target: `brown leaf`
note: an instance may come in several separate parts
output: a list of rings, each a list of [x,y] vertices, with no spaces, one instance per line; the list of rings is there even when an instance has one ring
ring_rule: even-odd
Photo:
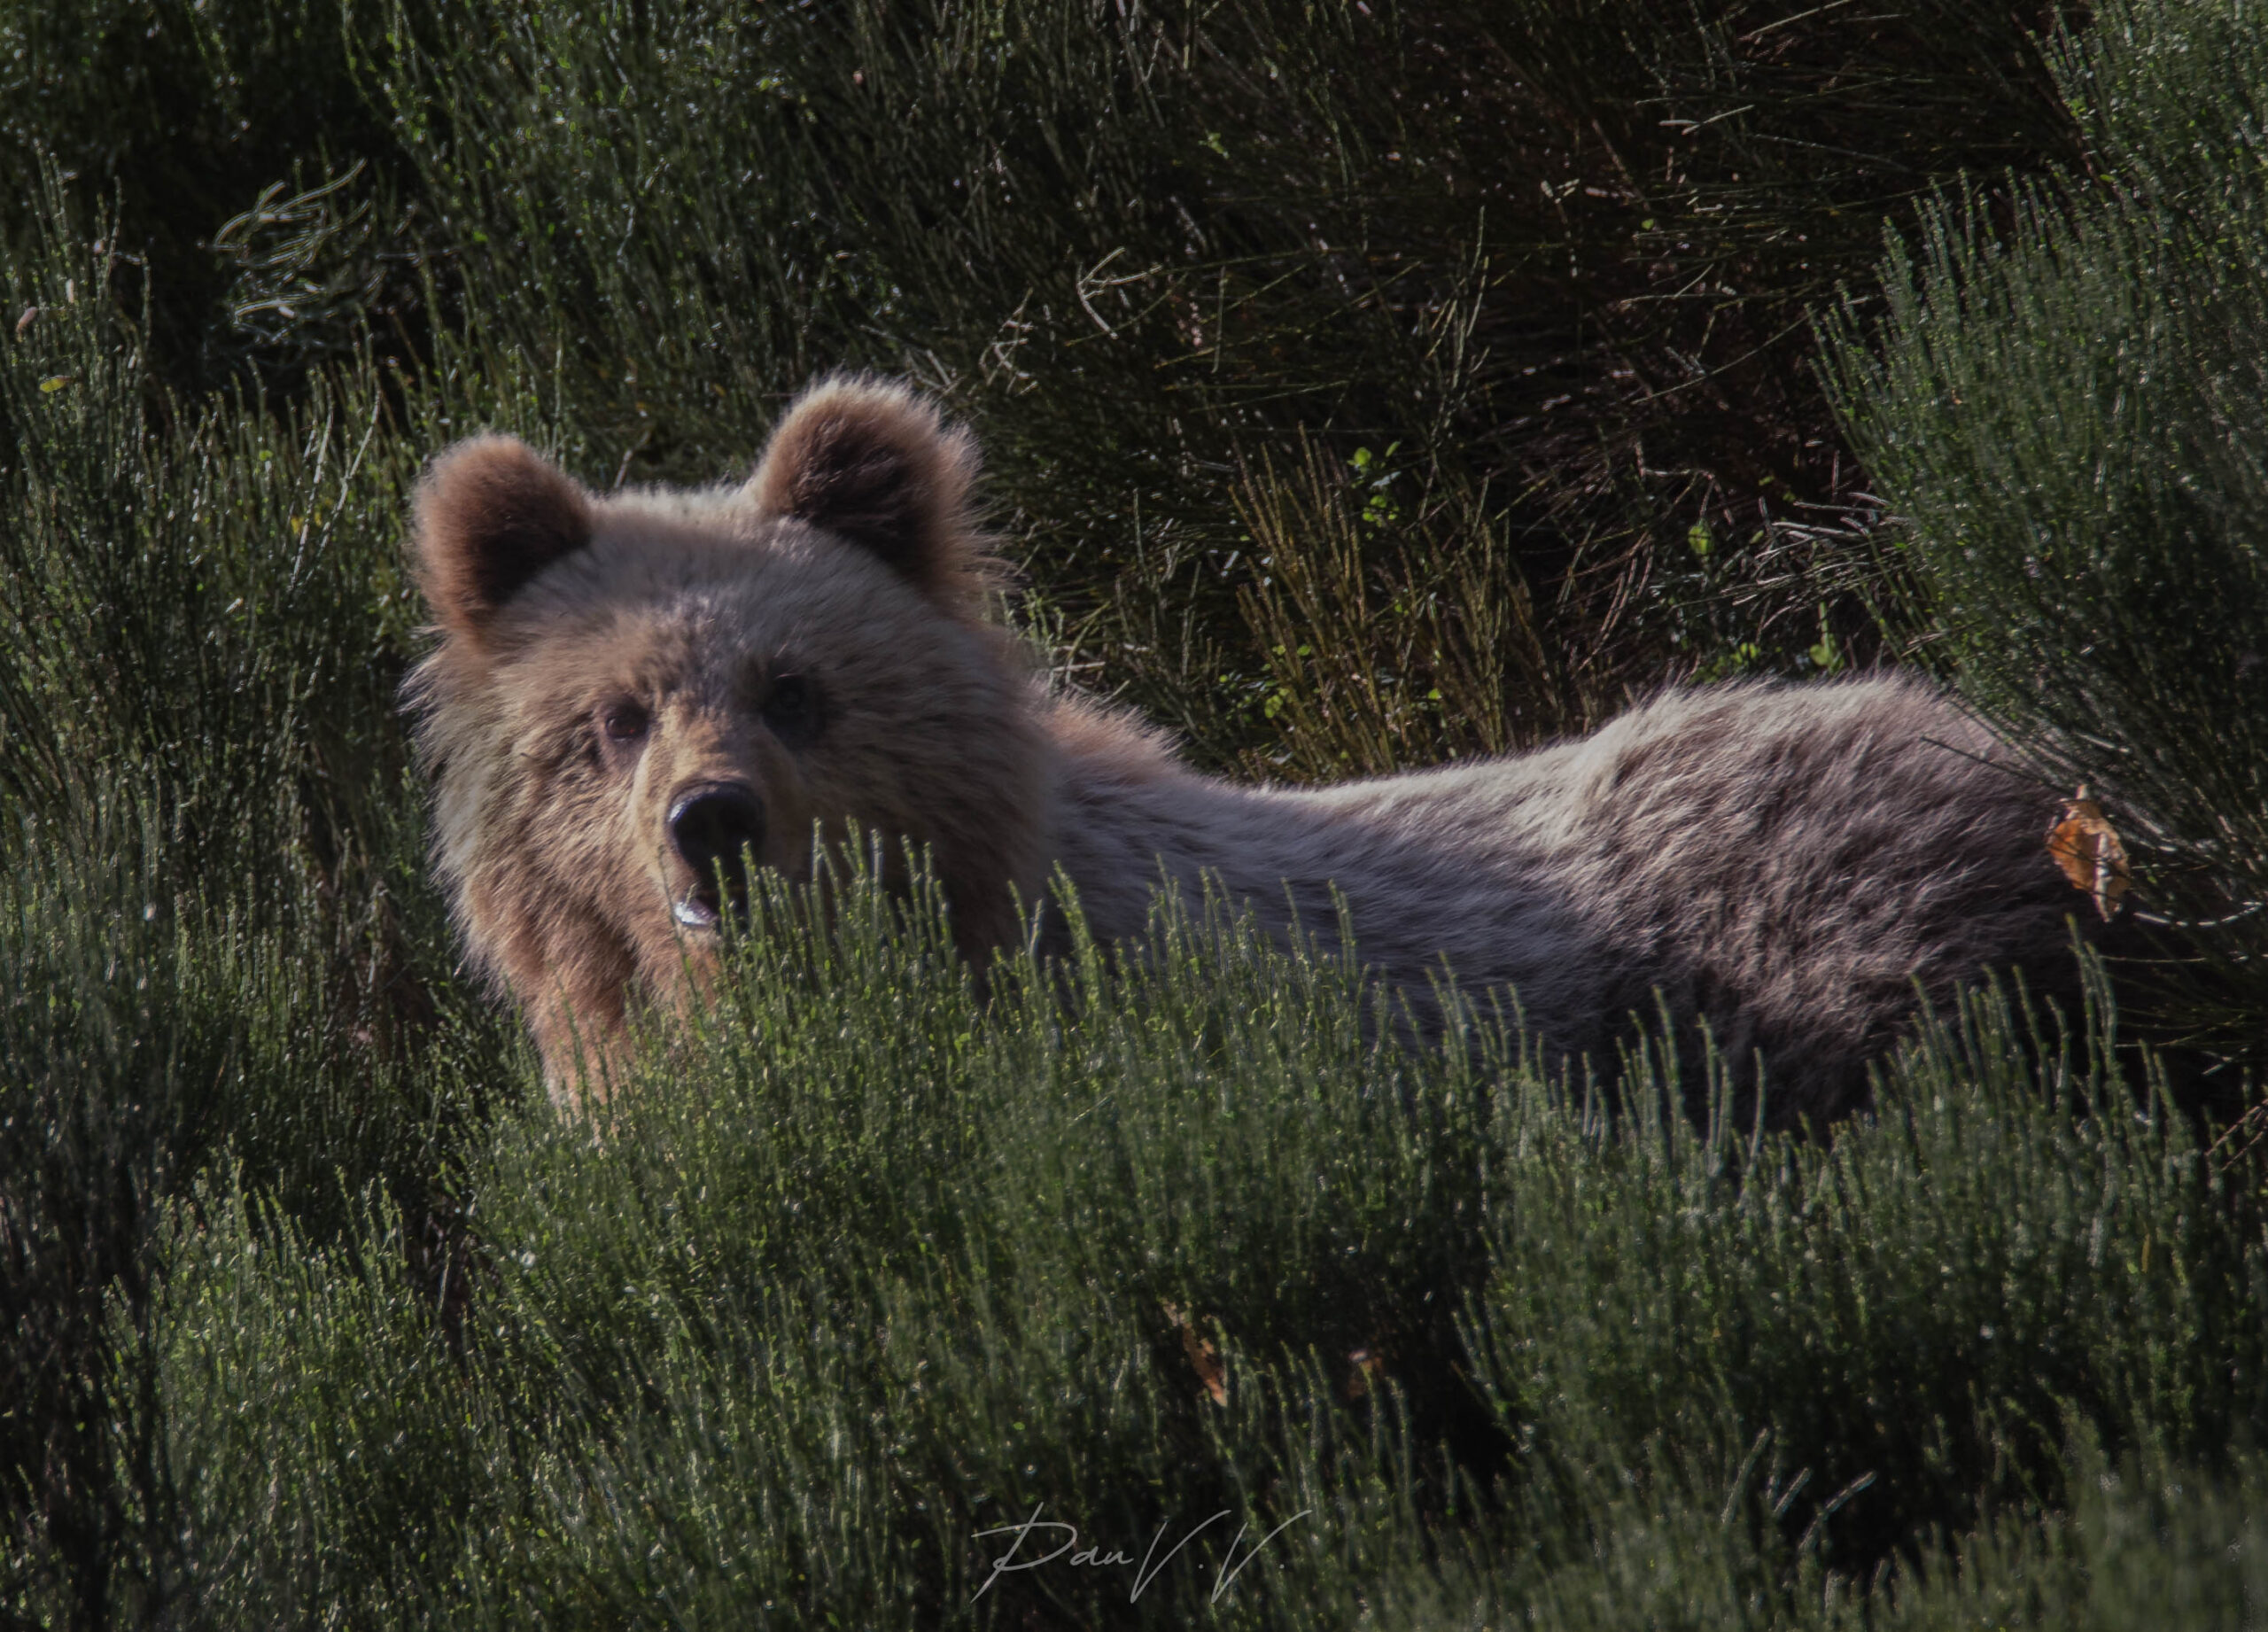
[[[35,305],[27,307],[16,322],[15,333],[19,338],[25,335],[40,315],[40,307]]]
[[[1179,1336],[1184,1350],[1202,1387],[1216,1405],[1225,1407],[1228,1399],[1226,1366],[1215,1346],[1196,1331],[1191,1320],[1178,1306],[1169,1302],[1161,1306]]]
[[[2047,841],[2049,852],[2074,887],[2091,895],[2101,917],[2107,921],[2117,915],[2122,898],[2132,885],[2127,855],[2120,840],[2085,784],[2079,786],[2073,798],[2065,802],[2062,816],[2049,831]]]
[[[1342,1391],[1343,1398],[1350,1403],[1361,1399],[1385,1376],[1383,1358],[1372,1348],[1359,1348],[1348,1353],[1349,1373]]]

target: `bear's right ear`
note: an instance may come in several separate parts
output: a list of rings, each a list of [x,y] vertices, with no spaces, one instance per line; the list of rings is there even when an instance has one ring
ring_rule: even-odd
[[[416,501],[416,554],[420,585],[437,620],[448,633],[478,641],[501,608],[546,566],[589,543],[592,529],[589,500],[579,485],[516,438],[489,434],[461,442],[438,457],[421,485]]]

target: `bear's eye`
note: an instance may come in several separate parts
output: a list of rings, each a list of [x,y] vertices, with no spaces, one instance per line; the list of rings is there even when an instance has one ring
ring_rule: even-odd
[[[816,687],[804,675],[789,674],[773,680],[760,711],[766,726],[776,734],[788,742],[806,740],[815,734],[819,722]]]
[[[650,722],[646,711],[635,703],[623,703],[614,704],[606,709],[601,720],[607,738],[620,742],[633,742],[643,736]]]

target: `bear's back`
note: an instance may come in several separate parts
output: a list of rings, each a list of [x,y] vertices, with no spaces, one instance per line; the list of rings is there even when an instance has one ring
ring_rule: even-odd
[[[1427,1012],[1433,981],[1447,972],[1470,991],[1511,988],[1533,1033],[1560,1054],[1608,1056],[1632,1021],[1665,1003],[1682,1030],[1706,1030],[1738,1072],[1760,1053],[1783,1117],[1837,1115],[1864,1093],[1864,1061],[1890,1042],[1923,999],[1940,1003],[1986,969],[2016,966],[2051,989],[2071,986],[2069,920],[2079,899],[2061,879],[2042,842],[2054,801],[2016,771],[1992,736],[1926,686],[1898,678],[1803,686],[1747,684],[1664,695],[1588,737],[1522,755],[1310,790],[1249,789],[1186,774],[1089,790],[1063,838],[1067,866],[1111,899],[1109,932],[1127,932],[1130,868],[1146,888],[1163,874],[1193,893],[1210,876],[1278,934],[1298,929],[1333,942],[1342,901],[1363,961]]]

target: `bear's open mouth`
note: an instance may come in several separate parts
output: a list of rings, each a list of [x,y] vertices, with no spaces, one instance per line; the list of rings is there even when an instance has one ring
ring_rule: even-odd
[[[697,888],[672,904],[672,914],[677,923],[684,928],[698,930],[713,930],[718,927],[722,916],[715,890]]]
[[[710,879],[695,882],[671,902],[672,917],[681,929],[709,935],[718,931],[726,915],[744,919],[749,910],[749,881],[744,868],[720,867]]]
[[[676,923],[685,929],[710,933],[718,930],[726,912],[743,914],[746,909],[745,880],[736,873],[726,877],[722,891],[715,880],[694,883],[682,896],[672,901],[672,913]]]

